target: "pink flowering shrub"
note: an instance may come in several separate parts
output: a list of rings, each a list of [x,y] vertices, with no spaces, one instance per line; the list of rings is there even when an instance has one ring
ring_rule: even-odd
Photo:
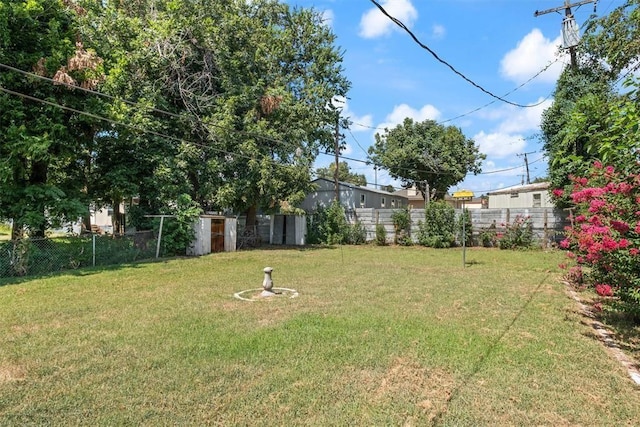
[[[597,293],[602,296],[618,296],[617,308],[640,318],[640,173],[630,174],[619,173],[611,166],[603,166],[600,162],[595,162],[588,177],[572,177],[573,188],[570,197],[575,205],[575,214],[572,227],[567,227],[565,240],[560,243],[560,247],[568,250],[568,255],[578,267],[583,267],[584,279],[593,285]]]

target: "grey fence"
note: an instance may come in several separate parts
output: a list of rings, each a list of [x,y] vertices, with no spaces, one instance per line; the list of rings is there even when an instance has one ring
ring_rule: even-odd
[[[93,235],[86,237],[66,237],[35,239],[23,239],[12,241],[0,241],[0,278],[43,274],[92,266],[121,264],[155,257],[156,247],[156,236],[151,232],[140,232],[132,235],[114,236]]]
[[[476,241],[479,234],[490,227],[495,227],[498,232],[504,231],[508,224],[512,224],[518,216],[527,217],[531,220],[534,235],[540,246],[546,246],[559,240],[563,234],[564,227],[569,224],[566,212],[555,208],[524,208],[520,209],[510,208],[503,209],[469,209],[472,222],[472,231]],[[367,241],[374,240],[376,224],[382,224],[385,228],[388,240],[393,241],[395,234],[392,218],[394,209],[358,208],[347,213],[348,221],[353,224],[357,221],[364,225],[367,233]],[[419,227],[419,221],[424,221],[425,209],[412,209],[410,213],[411,217],[411,234],[415,242]],[[456,217],[461,216],[462,210],[456,209]]]

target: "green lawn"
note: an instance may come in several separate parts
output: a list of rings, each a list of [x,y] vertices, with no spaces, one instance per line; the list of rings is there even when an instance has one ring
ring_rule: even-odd
[[[253,426],[438,425],[635,425],[640,418],[640,392],[620,364],[610,357],[559,282],[561,252],[517,252],[472,248],[467,251],[468,268],[462,269],[461,250],[368,246],[301,250],[292,249],[247,251],[102,270],[89,270],[4,284],[0,289],[0,425],[249,425]],[[298,289],[298,299],[278,297],[252,302],[233,299],[234,292],[261,287],[264,266],[274,266],[274,286]]]

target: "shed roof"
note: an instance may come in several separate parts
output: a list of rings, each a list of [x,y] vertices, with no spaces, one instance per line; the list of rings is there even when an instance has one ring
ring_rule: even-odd
[[[349,188],[362,190],[370,192],[387,196],[398,195],[394,193],[391,193],[386,191],[373,188],[365,187],[350,183],[341,181],[338,181],[340,186]],[[329,179],[320,177],[313,180],[312,182],[325,181],[333,184],[335,182]],[[401,195],[399,197],[407,197]]]
[[[523,192],[530,192],[548,190],[550,183],[548,182],[539,182],[541,183],[528,184],[509,187],[487,193],[487,195],[493,195],[508,194],[518,192],[518,193]]]

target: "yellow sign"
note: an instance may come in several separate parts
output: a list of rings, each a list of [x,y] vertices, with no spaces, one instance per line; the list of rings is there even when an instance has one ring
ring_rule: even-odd
[[[472,199],[474,195],[472,191],[466,190],[461,190],[454,192],[452,197],[454,198],[454,199],[467,201],[468,200],[472,200]]]

